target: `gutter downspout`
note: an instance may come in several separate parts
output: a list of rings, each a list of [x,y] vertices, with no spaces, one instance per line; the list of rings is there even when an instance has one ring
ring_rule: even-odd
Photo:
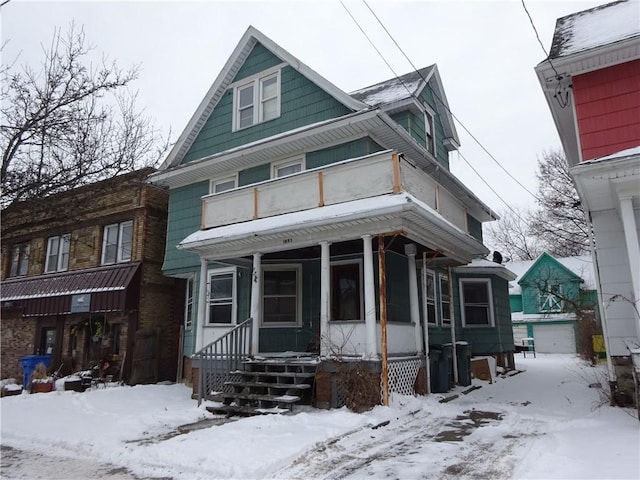
[[[456,344],[455,325],[454,309],[453,292],[453,272],[451,267],[448,267],[448,274],[449,280],[448,284],[449,296],[449,302],[451,333],[452,353],[454,381],[457,385],[459,380],[458,377],[457,352]]]

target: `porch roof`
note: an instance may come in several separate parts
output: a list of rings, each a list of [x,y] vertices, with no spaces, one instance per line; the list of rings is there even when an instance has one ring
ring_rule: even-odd
[[[473,257],[488,255],[488,250],[480,242],[445,219],[437,212],[410,194],[403,192],[399,194],[387,194],[376,197],[351,201],[209,229],[195,232],[186,238],[178,245],[179,249],[193,251],[210,260],[219,260],[245,256],[256,252],[267,253],[302,248],[315,245],[322,241],[337,242],[355,239],[367,234],[374,235],[389,233],[399,233],[416,242],[440,253],[457,262],[468,263]]]

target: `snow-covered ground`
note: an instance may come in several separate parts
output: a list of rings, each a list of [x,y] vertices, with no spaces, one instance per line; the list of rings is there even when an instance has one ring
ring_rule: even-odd
[[[82,393],[58,391],[54,393],[5,397],[0,401],[1,411],[2,478],[75,478],[256,479],[260,478],[293,479],[377,478],[402,479],[492,478],[587,479],[640,479],[640,425],[633,410],[609,407],[592,384],[603,381],[602,369],[587,366],[571,356],[547,355],[524,359],[518,354],[517,367],[525,372],[489,383],[473,380],[482,387],[463,396],[461,387],[455,391],[460,397],[444,404],[438,401],[447,395],[436,394],[420,398],[393,396],[390,408],[378,407],[364,414],[354,414],[345,409],[325,411],[302,407],[296,415],[262,416],[229,421],[214,417],[190,398],[190,390],[182,385],[161,385],[105,388]],[[197,428],[180,426],[205,420]]]

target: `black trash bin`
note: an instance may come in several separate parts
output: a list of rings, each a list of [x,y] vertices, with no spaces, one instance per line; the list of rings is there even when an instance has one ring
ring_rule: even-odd
[[[448,392],[450,388],[449,379],[450,370],[449,366],[450,356],[450,349],[447,357],[446,349],[439,345],[437,346],[430,346],[429,354],[431,374],[431,393],[444,393]]]
[[[456,342],[456,356],[457,362],[458,384],[462,386],[467,386],[471,385],[471,368],[470,364],[471,356],[471,346],[466,342]]]

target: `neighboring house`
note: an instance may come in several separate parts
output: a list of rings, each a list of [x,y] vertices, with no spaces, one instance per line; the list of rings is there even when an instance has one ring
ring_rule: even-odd
[[[456,339],[468,341],[474,354],[497,355],[500,365],[513,366],[513,350],[507,288],[511,274],[503,266],[484,261],[466,266],[489,253],[481,241],[482,222],[494,220],[497,216],[449,171],[448,154],[458,148],[458,139],[436,65],[348,94],[342,91],[251,26],[242,38],[160,170],[150,180],[170,189],[165,275],[187,279],[184,346],[186,377],[192,360],[196,370],[204,348],[236,327],[250,329],[251,343],[241,355],[267,356],[293,352],[324,358],[335,356],[361,358],[379,365],[381,356],[408,358],[411,390],[427,345],[451,342],[452,320]],[[386,273],[386,288],[381,291],[379,278]]]
[[[584,208],[591,223],[595,248],[593,252],[597,276],[610,379],[619,400],[630,399],[633,388],[630,378],[630,353],[640,354],[640,247],[639,243],[640,227],[640,32],[638,1],[620,1],[583,11],[558,19],[549,58],[538,65],[536,70],[556,125]]]
[[[555,258],[544,252],[537,260],[508,262],[507,267],[518,276],[510,285],[509,289],[514,339],[515,345],[528,345],[526,340],[523,344],[523,339],[533,338],[536,351],[542,353],[577,353],[579,338],[579,317],[587,315],[596,320],[597,301],[595,277],[591,256],[578,256],[562,258]]]
[[[146,177],[155,170],[148,168],[49,197],[44,201],[27,201],[12,205],[2,211],[1,356],[2,378],[21,378],[21,357],[35,354],[52,356],[51,368],[67,375],[97,363],[107,373],[133,383],[175,379],[181,315],[175,321],[174,312],[182,310],[183,294],[175,295],[178,282],[162,275],[161,265],[166,233],[168,192],[145,182]]]

